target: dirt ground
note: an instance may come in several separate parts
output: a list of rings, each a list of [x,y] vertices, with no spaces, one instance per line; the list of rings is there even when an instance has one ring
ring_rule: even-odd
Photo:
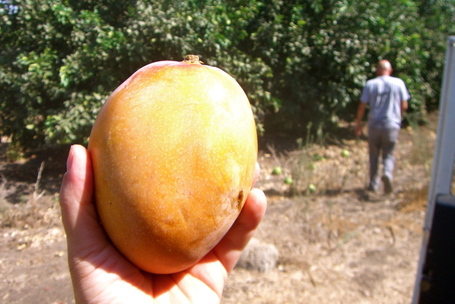
[[[259,158],[261,173],[257,186],[265,191],[268,198],[268,210],[256,236],[263,242],[275,245],[279,252],[277,267],[265,274],[236,267],[228,280],[221,303],[388,303],[411,303],[420,246],[435,135],[434,123],[427,126],[403,129],[400,135],[395,172],[394,195],[384,196],[381,191],[375,194],[364,191],[368,179],[366,142],[345,136],[335,145],[321,146],[307,143],[302,149],[292,140],[290,146],[271,141],[262,143]],[[68,270],[65,237],[61,223],[58,202],[58,192],[65,165],[68,148],[50,152],[32,154],[14,163],[6,158],[8,143],[2,142],[0,154],[0,303],[74,303]],[[279,165],[283,173],[273,175],[272,170]],[[292,177],[293,184],[284,183],[285,177]]]

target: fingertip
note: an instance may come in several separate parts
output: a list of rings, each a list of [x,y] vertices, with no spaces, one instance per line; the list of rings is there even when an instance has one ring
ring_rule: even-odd
[[[250,192],[250,194],[253,200],[258,201],[256,202],[266,203],[266,199],[267,201],[265,194],[261,189],[257,188],[253,188]]]
[[[71,171],[72,166],[73,166],[75,152],[74,154],[74,146],[75,145],[71,146],[69,151],[67,160],[66,165],[66,172]]]
[[[67,164],[67,170],[63,179],[62,183],[61,192],[66,190],[67,187],[75,191],[74,187],[78,188],[82,188],[87,185],[91,183],[91,164],[87,149],[80,145],[72,145],[69,151],[66,166]]]
[[[241,212],[240,213],[233,227],[239,231],[246,234],[253,233],[257,228],[265,214],[267,203],[266,197],[263,191],[257,188],[253,188],[250,193]]]
[[[261,190],[257,188],[253,188],[250,192],[250,193],[245,204],[245,205],[244,209],[253,215],[260,221],[264,215],[267,207],[267,199],[264,192]]]
[[[80,206],[91,204],[93,191],[93,180],[90,159],[87,150],[82,145],[74,145],[70,148],[67,160],[67,171],[64,176],[62,181],[59,200],[62,211],[62,218],[65,224],[67,222],[73,224],[79,211]]]

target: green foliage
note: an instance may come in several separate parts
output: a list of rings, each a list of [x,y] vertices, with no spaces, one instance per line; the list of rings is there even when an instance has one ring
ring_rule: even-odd
[[[1,43],[3,47],[1,53],[0,81],[3,92],[1,99],[2,131],[4,135],[12,135],[14,140],[28,147],[46,143],[56,143],[83,142],[88,137],[91,125],[102,101],[107,97],[109,90],[118,85],[119,77],[125,77],[114,70],[121,56],[121,51],[124,46],[125,38],[117,23],[127,5],[120,9],[106,11],[101,0],[91,6],[89,1],[73,1],[74,5],[69,1],[28,1],[11,1],[11,5],[17,6],[17,11],[2,10],[3,25]]]
[[[452,1],[437,0],[425,1],[402,0],[398,1],[322,0],[303,1],[291,0],[228,0],[190,1],[160,0],[1,0],[0,5],[0,89],[1,135],[12,136],[13,140],[25,148],[50,143],[86,142],[95,118],[102,104],[116,87],[137,69],[147,63],[163,59],[180,60],[187,54],[198,54],[205,63],[220,67],[235,77],[249,96],[260,130],[289,132],[295,130],[299,136],[325,134],[341,120],[351,120],[355,112],[361,90],[366,80],[374,76],[374,65],[379,59],[386,58],[392,62],[396,76],[403,78],[413,96],[410,105],[414,117],[423,115],[427,109],[435,109],[438,103],[447,35],[454,33],[455,8]]]

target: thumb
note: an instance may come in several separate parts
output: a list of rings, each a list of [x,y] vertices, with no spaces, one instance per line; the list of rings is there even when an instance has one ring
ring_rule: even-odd
[[[62,215],[62,221],[69,241],[81,234],[80,229],[88,228],[90,222],[99,226],[95,207],[92,202],[93,194],[93,176],[91,162],[88,152],[83,146],[77,145],[73,145],[70,150],[67,162],[67,171],[64,176],[60,191],[60,203]]]

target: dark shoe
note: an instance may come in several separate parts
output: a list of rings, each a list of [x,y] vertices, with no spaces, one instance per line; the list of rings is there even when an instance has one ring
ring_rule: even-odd
[[[376,189],[371,185],[369,185],[367,189],[368,192],[376,193],[377,189]]]
[[[382,180],[384,184],[384,188],[385,194],[389,194],[393,192],[393,186],[391,181],[389,177],[384,175],[382,178]]]

